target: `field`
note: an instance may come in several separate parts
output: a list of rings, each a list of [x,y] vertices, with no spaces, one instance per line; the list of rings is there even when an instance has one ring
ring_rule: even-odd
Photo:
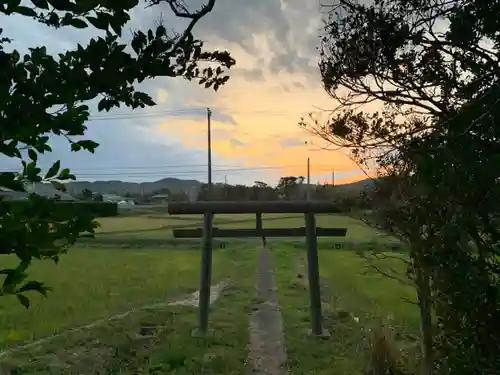
[[[335,252],[325,250],[319,251],[324,323],[324,327],[332,336],[324,341],[306,335],[309,324],[309,316],[307,287],[305,254],[299,250],[285,246],[278,246],[273,252],[275,257],[277,284],[284,321],[289,364],[292,372],[303,374],[361,374],[368,349],[368,340],[371,334],[385,325],[390,324],[398,332],[397,343],[404,349],[415,349],[419,328],[418,311],[416,306],[407,301],[414,301],[415,295],[413,288],[374,273],[366,273],[367,265],[351,248]],[[396,266],[403,270],[400,263],[388,264],[382,263],[377,265],[387,268]]]
[[[200,240],[173,239],[172,228],[199,228],[202,223],[201,215],[171,216],[161,211],[145,212],[101,219],[96,239],[82,241],[65,256],[58,265],[41,261],[32,267],[30,277],[45,282],[53,288],[47,299],[32,295],[30,308],[26,310],[16,300],[4,297],[0,309],[0,375],[14,368],[20,373],[71,374],[75,373],[130,374],[142,373],[211,374],[241,374],[247,369],[249,334],[249,316],[260,302],[254,288],[259,240],[225,239],[226,246],[214,246],[212,285],[226,285],[212,308],[209,323],[215,334],[205,339],[191,337],[190,332],[196,325],[196,299],[188,296],[199,288]],[[324,306],[325,326],[332,336],[325,340],[307,336],[309,321],[307,273],[303,239],[269,239],[268,243],[273,262],[280,309],[282,314],[289,369],[296,374],[358,374],[361,370],[370,332],[388,322],[398,330],[398,343],[405,347],[414,347],[418,334],[418,311],[408,300],[414,300],[414,288],[366,271],[368,262],[357,254],[362,250],[393,250],[397,240],[377,232],[360,221],[341,215],[317,215],[317,225],[324,227],[347,227],[346,239],[320,239],[319,244],[320,269]],[[254,228],[255,215],[215,215],[214,226],[221,228]],[[304,227],[303,215],[284,215],[263,215],[264,228]],[[380,262],[377,266],[404,269],[400,262]],[[169,303],[188,298],[194,303],[183,306]],[[155,332],[150,335],[139,334],[146,328]],[[4,258],[2,266],[15,260]],[[342,250],[334,250],[337,243],[342,243]]]

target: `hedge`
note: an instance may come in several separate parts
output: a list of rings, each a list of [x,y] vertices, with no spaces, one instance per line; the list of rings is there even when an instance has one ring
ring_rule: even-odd
[[[70,211],[72,212],[81,214],[82,213],[88,214],[94,217],[110,217],[118,215],[118,204],[113,202],[91,201],[55,201],[57,208],[61,208],[66,212]],[[28,208],[31,203],[30,201],[4,201],[2,202],[8,205],[12,208],[21,209],[24,207]]]

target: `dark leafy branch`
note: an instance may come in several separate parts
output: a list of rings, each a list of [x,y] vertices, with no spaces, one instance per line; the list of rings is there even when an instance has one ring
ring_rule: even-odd
[[[7,16],[16,14],[31,18],[47,26],[61,30],[65,28],[82,29],[93,27],[101,32],[100,36],[90,39],[87,45],[80,45],[54,56],[49,54],[44,46],[36,46],[24,52],[4,48],[13,38],[0,30],[0,154],[20,160],[20,172],[0,173],[0,187],[23,192],[27,183],[50,182],[58,189],[64,190],[64,182],[75,178],[68,169],[62,169],[59,160],[43,175],[38,163],[38,155],[52,151],[49,142],[51,136],[61,136],[67,139],[73,152],[85,150],[92,152],[100,145],[91,140],[81,140],[87,129],[85,124],[90,114],[89,101],[97,100],[97,111],[107,111],[123,105],[132,109],[152,106],[156,104],[148,94],[135,89],[135,84],[157,77],[182,77],[216,90],[229,79],[227,72],[236,63],[227,51],[206,51],[202,41],[194,38],[193,30],[197,22],[213,9],[215,1],[211,0],[197,12],[189,12],[181,0],[149,1],[152,7],[165,2],[176,16],[191,20],[182,33],[171,36],[161,21],[151,30],[134,30],[130,43],[124,43],[121,37],[124,26],[130,19],[130,11],[139,5],[139,0],[33,0],[29,1],[3,0],[0,4],[0,12]],[[0,295],[16,294],[24,305],[28,305],[24,292],[35,289],[43,293],[47,290],[41,283],[26,283],[26,270],[33,259],[58,259],[81,235],[92,235],[96,224],[91,216],[60,209],[57,203],[32,195],[25,205],[15,205],[0,199],[0,253],[16,255],[20,260],[20,267],[0,271],[6,276]]]
[[[371,197],[374,205],[374,219],[380,227],[405,239],[410,246],[411,276],[417,287],[422,327],[424,373],[454,374],[493,373],[499,366],[500,337],[494,327],[500,316],[500,280],[498,219],[500,210],[500,137],[498,125],[500,94],[500,29],[496,15],[500,10],[500,1],[433,0],[376,0],[365,2],[350,0],[333,0],[326,8],[330,13],[321,42],[319,64],[324,88],[339,105],[325,123],[314,118],[302,119],[301,126],[335,146],[351,149],[354,160],[362,166],[379,168],[381,176]]]

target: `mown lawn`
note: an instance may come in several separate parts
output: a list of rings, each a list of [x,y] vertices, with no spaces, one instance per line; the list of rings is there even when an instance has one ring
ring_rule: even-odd
[[[368,339],[374,331],[386,325],[393,326],[397,334],[397,344],[415,351],[418,335],[418,312],[416,306],[403,299],[415,300],[414,288],[376,274],[370,273],[366,274],[366,261],[360,258],[353,250],[331,251],[324,250],[319,252],[324,320],[324,327],[330,332],[330,337],[325,339],[307,336],[307,331],[310,327],[310,319],[307,277],[306,252],[289,246],[276,244],[273,248],[273,252],[280,306],[283,314],[289,365],[293,374],[331,374],[335,375],[360,374],[365,363],[368,345]],[[404,274],[404,265],[393,261],[391,265],[380,261],[377,265],[383,269],[398,267]]]

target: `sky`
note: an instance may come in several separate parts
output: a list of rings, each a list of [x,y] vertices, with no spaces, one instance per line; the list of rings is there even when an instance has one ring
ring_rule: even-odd
[[[212,111],[212,148],[213,182],[251,184],[257,180],[275,184],[282,175],[307,175],[307,157],[311,167],[311,182],[331,182],[333,170],[336,183],[344,183],[366,178],[349,158],[347,151],[325,151],[320,148],[326,144],[298,127],[299,119],[311,112],[324,116],[320,109],[335,108],[335,103],[321,86],[317,60],[322,18],[317,0],[217,0],[214,10],[196,25],[194,37],[205,41],[207,49],[215,48],[228,50],[236,61],[228,82],[216,92],[180,78],[156,78],[137,87],[153,96],[158,106],[138,110],[120,109],[109,112],[94,112],[87,124],[87,138],[95,140],[100,146],[95,154],[84,152],[70,152],[67,140],[51,138],[53,152],[42,159],[45,165],[61,158],[63,166],[70,167],[79,180],[155,181],[165,176],[207,181],[207,107]],[[78,43],[85,44],[99,33],[91,28],[80,30],[68,28],[57,31],[21,16],[0,16],[0,21],[5,35],[14,39],[10,47],[24,52],[30,47],[45,45],[50,53],[57,53],[73,47]],[[161,13],[167,27],[180,30],[184,27],[180,20],[174,19],[165,5],[146,9],[142,4],[132,12],[132,19],[125,29],[146,29],[152,28]],[[3,158],[0,162],[1,170],[18,167],[19,162]],[[191,9],[196,9],[204,0],[185,0]],[[124,32],[125,41],[131,33]]]

